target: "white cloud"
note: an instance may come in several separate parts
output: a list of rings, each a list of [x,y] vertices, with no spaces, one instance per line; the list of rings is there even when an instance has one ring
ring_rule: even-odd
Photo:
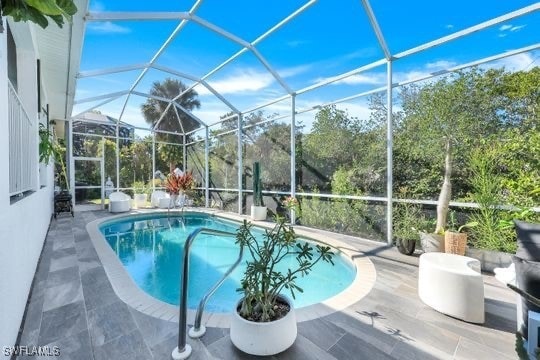
[[[486,64],[482,67],[489,68],[498,68],[505,67],[505,69],[511,71],[515,71],[526,70],[534,61],[535,56],[540,53],[540,52],[533,53],[529,52],[530,53],[523,53],[519,54],[509,57],[501,59],[497,61]]]
[[[359,73],[361,74],[356,74],[340,80],[333,83],[331,83],[335,85],[339,84],[354,85],[364,84],[369,85],[376,85],[385,84],[386,80],[386,73]],[[327,78],[318,78],[313,81],[313,83],[317,83],[330,80],[334,77],[329,77]]]
[[[106,34],[111,34],[130,33],[131,29],[126,27],[115,24],[109,21],[105,22],[101,22],[88,24],[88,28],[89,30],[97,33]]]
[[[445,60],[439,60],[434,62],[426,64],[426,68],[432,70],[438,70],[450,68],[456,65],[457,64],[453,61]]]
[[[445,28],[449,29],[453,29],[454,27],[454,25],[452,24],[449,24],[445,25]]]
[[[513,32],[518,31],[525,27],[527,25],[516,25],[506,24],[499,27],[499,31],[503,32],[508,31]],[[499,35],[499,37],[504,37],[500,35]]]
[[[313,64],[304,64],[306,65],[302,65],[291,67],[276,70],[281,77],[286,78],[296,76],[304,73],[312,69],[313,68]]]
[[[203,121],[208,124],[214,123],[220,120],[220,117],[226,114],[231,111],[230,109],[219,100],[207,99],[209,100],[201,101],[201,108],[193,110],[193,114]]]
[[[512,26],[514,27],[510,28],[510,31],[515,32],[513,31],[518,31],[526,26],[527,25],[522,25],[518,26]]]
[[[236,94],[254,91],[259,91],[268,87],[274,82],[273,76],[267,72],[260,72],[250,68],[236,71],[218,80],[209,80],[208,83],[219,93],[223,95],[228,94]],[[207,89],[202,86],[197,86],[196,89],[200,96],[209,95],[210,93]]]

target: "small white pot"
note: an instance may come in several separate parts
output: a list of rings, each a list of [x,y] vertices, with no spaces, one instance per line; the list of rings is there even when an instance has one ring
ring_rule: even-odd
[[[146,207],[147,195],[148,194],[134,194],[134,202],[136,207],[139,208]]]
[[[297,336],[297,327],[294,309],[289,299],[283,298],[290,304],[290,312],[284,317],[276,321],[259,323],[246,320],[239,315],[237,309],[241,299],[235,306],[231,317],[230,334],[231,342],[240,350],[246,353],[259,356],[265,356],[277,354],[286,350],[293,344]]]
[[[257,220],[261,221],[262,220],[266,220],[267,214],[267,207],[265,206],[258,206],[252,205],[251,208],[251,216],[252,220]]]

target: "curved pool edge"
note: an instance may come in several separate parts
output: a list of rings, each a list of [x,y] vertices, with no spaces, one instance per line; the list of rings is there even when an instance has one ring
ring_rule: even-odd
[[[123,302],[144,314],[164,320],[178,322],[178,306],[166,303],[151,296],[138,287],[124,267],[120,260],[105,239],[99,229],[100,225],[108,221],[120,219],[135,218],[139,215],[160,214],[167,214],[167,211],[152,209],[141,209],[118,215],[113,215],[95,220],[87,224],[86,228],[88,233],[110,282],[116,294]],[[376,270],[368,256],[343,242],[326,234],[317,233],[317,230],[295,225],[295,232],[301,237],[328,244],[340,250],[356,267],[356,274],[352,283],[341,292],[323,302],[296,309],[297,322],[301,322],[316,319],[344,309],[359,301],[368,294],[375,284],[376,276]],[[223,219],[237,221],[249,220],[256,226],[269,229],[273,228],[273,223],[262,221],[251,221],[248,216],[240,215],[213,209],[196,208],[185,211],[191,213],[200,213],[216,216]],[[230,323],[230,316],[226,313],[216,313],[206,312],[203,316],[203,323],[207,326],[213,327],[228,328]],[[188,323],[193,324],[196,311],[188,309]],[[181,211],[175,210],[170,212],[178,215]]]

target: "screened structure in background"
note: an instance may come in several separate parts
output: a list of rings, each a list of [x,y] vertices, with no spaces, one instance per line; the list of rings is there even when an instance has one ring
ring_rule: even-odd
[[[522,207],[539,206],[538,177],[525,175],[527,167],[539,167],[538,161],[527,155],[527,145],[520,149],[516,139],[525,137],[529,144],[538,144],[539,100],[534,84],[539,79],[537,61],[540,45],[530,33],[538,32],[540,4],[507,5],[507,14],[472,14],[469,26],[458,29],[426,27],[421,35],[412,34],[401,18],[404,34],[394,33],[388,22],[399,21],[386,13],[381,3],[365,1],[347,3],[354,26],[341,19],[343,12],[328,1],[289,2],[269,17],[240,1],[221,5],[197,0],[190,9],[169,9],[174,5],[144,4],[147,8],[132,12],[121,2],[110,9],[97,11],[91,2],[87,18],[87,32],[70,132],[72,150],[70,165],[75,192],[110,177],[117,188],[129,192],[140,182],[149,192],[162,186],[160,174],[166,175],[176,167],[193,172],[197,186],[196,204],[246,214],[252,202],[252,168],[255,161],[260,162],[265,204],[273,213],[283,212],[282,200],[289,195],[299,198],[302,213],[295,214],[299,224],[392,243],[394,222],[402,225],[403,212],[422,211],[425,230],[429,230],[441,184],[447,139],[452,146],[454,191],[452,197],[457,222],[467,211],[476,211],[475,185],[470,182],[476,151],[496,152],[494,142],[498,141],[500,181],[514,190],[495,199],[498,204]],[[122,54],[122,36],[148,39],[150,34],[163,40],[152,52],[148,46],[129,53],[129,57],[113,56],[95,69],[90,61],[98,39]],[[471,59],[465,52],[488,37],[509,34],[505,25],[527,23],[523,32],[514,32],[511,49],[502,43]],[[257,19],[247,27],[225,17],[213,18],[209,6],[222,6],[224,12]],[[106,40],[93,30],[105,24],[117,25],[118,34]],[[107,113],[108,124],[99,124],[83,115],[94,112]],[[427,16],[430,11],[417,2],[412,2],[408,21],[415,18],[414,10]],[[101,158],[103,163],[100,174],[92,165],[82,163],[82,158]],[[216,50],[216,56],[202,59],[196,56],[201,47]],[[319,42],[295,40],[310,31]],[[362,44],[332,37],[347,31],[347,39],[362,39]],[[324,31],[320,25],[323,14],[333,32]],[[87,89],[102,89],[98,95],[84,96]],[[292,63],[282,64],[284,50]],[[515,178],[524,179],[521,185],[509,184]],[[515,92],[504,90],[520,82]],[[457,54],[450,60],[444,59],[447,53]],[[338,62],[348,70],[336,71]],[[395,47],[397,37],[406,39]],[[91,179],[91,185],[77,184]],[[309,73],[309,80],[299,75]]]

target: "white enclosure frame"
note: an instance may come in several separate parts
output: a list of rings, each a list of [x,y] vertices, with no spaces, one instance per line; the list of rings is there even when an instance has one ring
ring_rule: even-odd
[[[239,197],[238,212],[242,212],[242,194],[250,191],[243,189],[242,182],[243,161],[242,154],[243,115],[287,99],[291,100],[291,113],[285,116],[291,118],[290,130],[291,152],[290,171],[291,181],[289,194],[293,196],[300,195],[366,200],[386,203],[386,241],[392,245],[392,203],[401,200],[393,199],[393,176],[392,172],[393,158],[392,100],[393,88],[506,57],[538,49],[540,48],[540,43],[534,43],[524,47],[464,64],[406,81],[393,82],[393,63],[402,59],[480,31],[535,12],[540,9],[540,3],[533,4],[399,53],[393,54],[387,43],[374,13],[368,0],[360,1],[383,53],[384,58],[312,85],[299,89],[292,89],[257,49],[257,45],[312,6],[316,4],[316,0],[310,0],[251,42],[245,40],[199,17],[196,13],[203,0],[197,0],[188,12],[89,12],[85,18],[86,22],[142,20],[150,21],[179,20],[179,24],[147,63],[80,72],[76,78],[84,78],[136,70],[142,70],[129,89],[78,100],[76,104],[103,100],[102,102],[85,110],[69,119],[69,145],[73,142],[72,122],[85,112],[92,110],[125,96],[125,100],[116,125],[117,155],[117,185],[119,185],[119,162],[118,129],[130,97],[135,95],[167,102],[167,112],[172,105],[181,126],[178,110],[186,114],[200,124],[205,133],[205,171],[204,178],[206,207],[210,205],[209,196],[210,189],[209,176],[209,127],[237,116],[237,135],[238,189],[224,189],[237,192]],[[387,120],[386,137],[386,162],[387,184],[385,197],[355,196],[339,196],[326,194],[296,193],[295,173],[296,169],[295,149],[296,129],[296,115],[323,106],[342,102],[383,91],[386,91]],[[213,32],[241,46],[240,50],[200,78],[155,63],[188,22],[192,22]],[[241,110],[207,83],[207,79],[246,52],[252,53],[287,94],[254,108]],[[386,64],[386,85],[382,87],[339,99],[307,109],[296,109],[296,96],[336,82]],[[232,115],[214,122],[207,121],[196,116],[177,102],[185,93],[198,85],[203,86],[214,95],[231,111]],[[165,99],[135,90],[137,86],[151,68],[156,70],[193,81],[192,85],[173,99]],[[166,111],[151,130],[153,134],[153,172],[155,172],[155,134],[161,132],[157,128]],[[197,129],[188,133],[184,133],[184,167],[186,163],[186,145],[185,136],[201,129]],[[71,155],[70,174],[73,174],[73,155]],[[74,190],[74,180],[72,175],[71,183]]]

